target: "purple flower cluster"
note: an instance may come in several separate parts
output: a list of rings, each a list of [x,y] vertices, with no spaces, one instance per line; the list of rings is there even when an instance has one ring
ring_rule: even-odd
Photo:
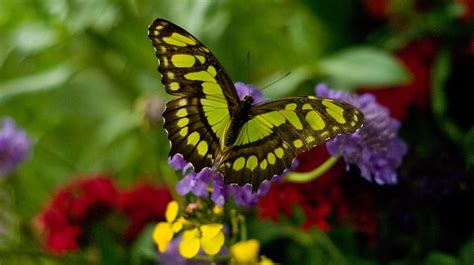
[[[253,194],[251,185],[238,186],[234,184],[228,185],[224,184],[223,176],[213,168],[205,168],[198,172],[192,171],[179,181],[176,187],[178,193],[182,195],[191,193],[199,197],[207,197],[209,194],[209,186],[212,186],[211,200],[218,205],[221,206],[232,196],[238,206],[250,207],[254,205],[258,202],[258,198],[267,194],[270,186],[270,181],[264,181],[259,187],[258,191]],[[239,98],[243,99],[247,95],[253,96],[254,104],[262,101],[262,93],[252,86],[238,82],[235,85]],[[183,175],[192,166],[185,161],[182,155],[179,153],[169,158],[169,163],[174,169],[183,171]]]
[[[16,127],[15,122],[10,118],[4,118],[2,122],[3,123],[0,128],[0,177],[8,174],[15,170],[18,165],[28,156],[31,142],[24,131]]]
[[[248,184],[243,186],[239,186],[235,184],[227,185],[224,182],[223,177],[216,169],[208,168],[206,167],[197,173],[193,171],[189,173],[182,179],[178,182],[176,187],[177,191],[180,195],[184,195],[191,193],[199,197],[207,197],[209,194],[209,186],[212,186],[211,200],[217,205],[222,206],[231,197],[233,197],[237,205],[248,207],[254,206],[260,197],[265,195],[268,193],[270,185],[270,181],[264,181],[259,187],[256,193],[252,193],[252,187]],[[170,165],[177,169],[181,169],[184,171],[191,165],[185,162],[181,154],[177,154],[168,160]]]
[[[407,144],[397,136],[400,125],[399,121],[391,117],[388,109],[377,103],[375,97],[370,94],[355,95],[348,93],[329,89],[326,85],[320,84],[316,86],[316,95],[322,97],[337,99],[352,104],[361,110],[365,117],[365,122],[363,127],[355,133],[351,134],[341,135],[332,140],[327,142],[326,146],[330,154],[334,156],[343,154],[346,163],[355,164],[359,167],[362,177],[370,181],[374,181],[378,184],[394,184],[398,182],[396,170],[401,165],[403,156],[407,153]]]

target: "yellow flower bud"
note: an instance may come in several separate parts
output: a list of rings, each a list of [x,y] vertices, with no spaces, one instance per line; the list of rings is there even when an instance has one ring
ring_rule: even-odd
[[[254,263],[258,260],[258,256],[260,247],[260,244],[258,240],[252,239],[251,240],[243,241],[238,242],[231,246],[230,251],[233,258],[237,264],[244,263],[242,264]]]
[[[219,215],[223,213],[224,208],[222,207],[220,207],[216,205],[216,206],[213,207],[213,213],[217,215]]]
[[[178,202],[174,201],[170,201],[172,202],[169,202],[166,209],[165,216],[166,220],[170,223],[174,221],[177,217],[179,209],[179,205]]]

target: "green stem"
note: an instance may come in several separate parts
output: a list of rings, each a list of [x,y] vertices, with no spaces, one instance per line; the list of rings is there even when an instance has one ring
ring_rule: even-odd
[[[232,237],[231,242],[232,244],[236,242],[237,240],[237,235],[239,231],[238,222],[238,217],[235,209],[234,209],[232,210],[231,211],[231,220]]]
[[[342,265],[348,265],[347,261],[345,258],[326,233],[316,228],[310,231],[312,233],[307,233],[298,228],[288,225],[280,227],[280,231],[297,242],[301,245],[307,247],[311,247],[317,244],[328,253],[331,259],[335,261],[335,264]]]
[[[246,226],[245,217],[244,215],[239,215],[240,226],[241,228],[240,233],[241,241],[243,241],[247,240],[247,230]]]
[[[296,228],[292,226],[286,225],[284,225],[279,228],[281,233],[284,234],[290,238],[291,238],[303,246],[308,247],[312,244],[313,240],[313,239],[310,234],[304,233],[298,228]]]
[[[329,158],[322,164],[320,166],[309,172],[292,172],[288,174],[285,178],[286,181],[297,183],[304,183],[309,182],[319,177],[325,173],[333,166],[337,163],[340,157],[341,156],[332,156]]]
[[[330,257],[336,261],[335,264],[343,265],[347,265],[347,261],[345,258],[326,233],[318,229],[315,229],[316,236],[317,240],[316,239],[315,243],[319,244],[322,248],[326,250]]]
[[[455,121],[448,116],[447,112],[449,107],[445,89],[447,80],[451,72],[451,64],[450,54],[448,50],[445,49],[440,51],[437,57],[433,68],[432,81],[433,98],[431,106],[432,110],[440,129],[444,131],[447,136],[454,142],[459,145],[463,144],[465,133],[456,123]]]

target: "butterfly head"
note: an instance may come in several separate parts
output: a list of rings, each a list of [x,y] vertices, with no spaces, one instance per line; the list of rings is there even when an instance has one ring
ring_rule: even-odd
[[[245,95],[243,99],[243,101],[245,104],[252,105],[254,101],[252,96],[250,95]]]

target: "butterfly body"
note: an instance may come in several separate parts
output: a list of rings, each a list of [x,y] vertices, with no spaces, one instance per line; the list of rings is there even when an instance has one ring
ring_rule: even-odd
[[[225,183],[252,184],[254,191],[265,180],[281,173],[290,166],[298,152],[306,151],[340,134],[354,132],[363,125],[364,117],[358,109],[348,104],[334,100],[311,96],[294,97],[254,104],[252,96],[246,96],[241,100],[232,81],[218,61],[207,48],[188,32],[171,22],[157,18],[149,28],[149,35],[160,63],[158,70],[162,75],[162,81],[168,93],[175,97],[168,102],[164,114],[164,127],[168,134],[171,144],[170,156],[177,154],[183,155],[184,159],[192,164],[197,173],[204,167],[214,167],[223,175]]]
[[[227,131],[227,135],[225,137],[224,148],[231,146],[235,141],[242,127],[250,118],[250,112],[253,101],[253,98],[250,96],[245,96],[243,101],[240,102],[236,109],[235,113],[232,117],[229,127]]]

